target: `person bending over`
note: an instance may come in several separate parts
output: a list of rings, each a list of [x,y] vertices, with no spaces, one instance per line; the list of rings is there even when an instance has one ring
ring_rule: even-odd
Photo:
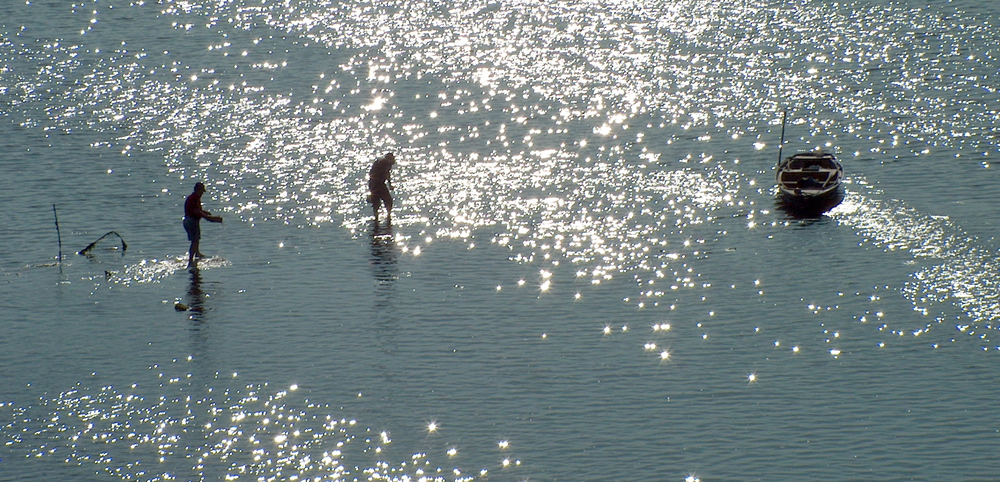
[[[386,208],[387,213],[386,217],[387,223],[391,224],[391,212],[393,204],[393,198],[390,192],[392,188],[390,177],[390,171],[395,163],[395,158],[393,153],[389,152],[375,161],[370,169],[368,182],[370,193],[368,197],[369,202],[372,203],[374,215],[376,223],[378,222],[380,206],[384,203]]]

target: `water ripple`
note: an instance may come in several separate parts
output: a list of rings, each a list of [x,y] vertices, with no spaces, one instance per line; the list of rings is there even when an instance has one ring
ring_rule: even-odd
[[[337,415],[332,407],[306,399],[296,384],[286,388],[271,388],[268,383],[239,384],[237,375],[226,376],[216,373],[210,383],[198,383],[190,373],[173,376],[164,373],[179,367],[149,367],[154,379],[120,386],[92,387],[82,383],[53,397],[42,397],[36,404],[24,407],[0,402],[6,421],[0,428],[5,452],[29,459],[56,458],[71,466],[91,467],[125,481],[202,480],[284,480],[469,481],[488,477],[491,467],[467,472],[464,468],[438,466],[426,452],[417,452],[402,460],[390,462],[386,451],[393,441],[389,432],[365,428],[356,420]],[[503,440],[498,447],[505,455],[495,470],[512,469],[522,463],[508,453],[509,443]]]

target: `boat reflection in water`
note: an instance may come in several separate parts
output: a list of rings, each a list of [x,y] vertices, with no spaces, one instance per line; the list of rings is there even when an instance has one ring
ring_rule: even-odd
[[[777,206],[793,218],[806,218],[817,217],[840,204],[844,197],[841,181],[843,177],[843,168],[833,154],[821,152],[797,153],[785,159],[778,165],[776,176],[778,191]]]

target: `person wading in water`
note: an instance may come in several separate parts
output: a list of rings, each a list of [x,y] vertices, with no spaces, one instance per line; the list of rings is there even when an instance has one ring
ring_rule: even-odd
[[[188,268],[196,268],[196,258],[203,258],[206,256],[200,252],[200,240],[201,236],[200,227],[200,219],[203,218],[211,222],[222,223],[223,219],[219,216],[214,216],[202,208],[201,199],[206,190],[204,183],[199,182],[195,184],[193,192],[186,198],[184,208],[185,213],[183,225],[190,241]]]
[[[368,182],[370,193],[367,200],[372,203],[374,215],[377,224],[379,216],[379,209],[384,201],[387,213],[386,217],[387,224],[391,224],[391,212],[393,204],[393,198],[390,192],[393,189],[390,180],[390,171],[395,163],[395,158],[393,153],[389,152],[375,161],[370,169]]]

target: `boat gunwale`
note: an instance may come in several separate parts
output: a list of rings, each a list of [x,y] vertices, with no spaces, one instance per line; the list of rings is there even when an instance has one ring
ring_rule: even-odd
[[[822,152],[800,152],[786,158],[777,166],[775,179],[780,191],[789,196],[802,199],[809,199],[820,198],[838,190],[843,178],[843,167],[832,153]],[[811,189],[802,189],[796,185],[798,180],[790,182],[781,180],[784,173],[827,173],[827,178],[820,187]],[[819,166],[815,164],[794,168],[789,167],[796,160],[831,161],[834,167]],[[818,169],[805,170],[814,166]]]

